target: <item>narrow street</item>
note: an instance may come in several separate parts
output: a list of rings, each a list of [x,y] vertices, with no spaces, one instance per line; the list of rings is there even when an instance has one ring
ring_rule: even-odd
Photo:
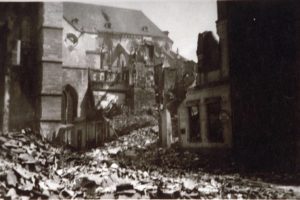
[[[130,198],[136,199],[169,198],[195,198],[199,199],[216,198],[236,199],[263,198],[279,199],[286,198],[299,198],[298,187],[293,188],[285,186],[266,183],[256,176],[246,176],[235,173],[233,164],[225,169],[211,168],[209,163],[201,155],[187,151],[179,151],[175,144],[171,149],[159,148],[157,144],[158,140],[158,126],[152,126],[132,131],[129,135],[120,136],[117,140],[106,143],[101,147],[84,152],[76,152],[66,148],[55,148],[39,139],[28,130],[21,133],[13,133],[8,136],[0,136],[1,149],[0,180],[0,198],[9,197],[13,199],[46,198],[56,199],[61,198],[88,198],[119,199]],[[272,177],[276,175],[267,175]]]
[[[78,1],[4,2],[0,4],[0,199],[222,199],[300,199],[300,2],[295,0],[252,1],[196,0],[181,1],[177,0],[156,1],[152,0],[100,0],[93,2]]]

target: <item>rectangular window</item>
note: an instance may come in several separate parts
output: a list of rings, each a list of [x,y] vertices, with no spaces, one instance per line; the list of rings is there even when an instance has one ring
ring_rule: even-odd
[[[201,128],[200,121],[200,115],[199,106],[197,105],[192,105],[188,107],[189,123],[189,141],[192,142],[201,142],[202,140],[201,135],[201,131],[200,126]]]
[[[219,97],[216,97],[212,98],[206,99],[207,113],[207,119],[208,141],[211,142],[222,142],[224,141],[223,134],[223,127],[222,123],[220,119],[221,107],[221,98]]]

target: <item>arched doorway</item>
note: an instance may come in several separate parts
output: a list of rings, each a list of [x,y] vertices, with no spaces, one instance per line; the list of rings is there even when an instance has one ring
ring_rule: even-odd
[[[68,85],[66,85],[63,90],[62,99],[62,115],[61,120],[62,118],[62,123],[67,124],[73,123],[75,118],[77,117],[77,112],[78,96],[76,91],[72,86]]]

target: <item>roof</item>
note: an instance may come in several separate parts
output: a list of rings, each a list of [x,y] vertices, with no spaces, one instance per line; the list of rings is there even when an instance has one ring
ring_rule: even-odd
[[[63,2],[63,13],[64,17],[72,26],[78,30],[83,30],[88,33],[107,32],[123,33],[140,35],[155,36],[168,38],[143,12],[138,10],[128,9],[98,5],[68,2]],[[111,28],[105,28],[106,23],[111,23]],[[145,31],[142,29],[148,29]]]

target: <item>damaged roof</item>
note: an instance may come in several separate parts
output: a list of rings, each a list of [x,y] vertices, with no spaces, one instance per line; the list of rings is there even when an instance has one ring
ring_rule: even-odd
[[[64,17],[72,26],[78,30],[90,33],[106,32],[123,33],[140,35],[155,36],[168,38],[142,11],[138,10],[128,9],[113,7],[99,5],[78,3],[68,2],[63,2],[63,13]]]

